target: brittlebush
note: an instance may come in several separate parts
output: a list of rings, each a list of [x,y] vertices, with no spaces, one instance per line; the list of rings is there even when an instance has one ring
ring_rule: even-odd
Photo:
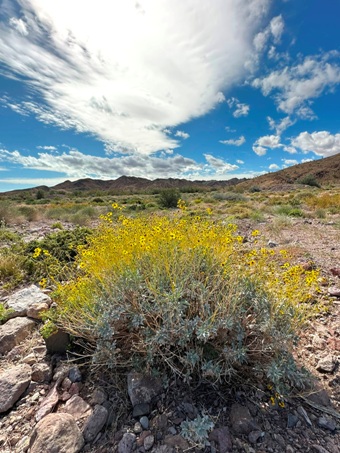
[[[115,212],[105,215],[101,225],[89,239],[89,245],[79,250],[78,273],[74,280],[58,287],[57,294],[58,310],[53,316],[56,323],[72,334],[85,340],[92,350],[94,363],[110,368],[157,370],[176,373],[187,379],[229,380],[234,376],[250,378],[260,372],[276,385],[295,384],[299,381],[299,373],[292,360],[290,352],[300,328],[317,305],[310,304],[317,289],[318,271],[305,271],[301,266],[290,264],[286,251],[276,253],[272,250],[254,248],[237,235],[237,226],[215,221],[210,217],[189,217],[184,210],[179,214],[131,218],[121,215],[119,205],[113,205]],[[255,240],[258,231],[252,233]]]

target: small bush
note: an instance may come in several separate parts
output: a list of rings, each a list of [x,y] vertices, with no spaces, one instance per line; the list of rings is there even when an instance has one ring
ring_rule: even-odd
[[[158,200],[160,207],[167,208],[176,208],[181,197],[181,195],[178,189],[165,189],[161,191],[160,191]]]
[[[247,201],[247,198],[243,195],[241,193],[233,192],[227,192],[223,193],[217,193],[212,196],[217,200],[222,201],[238,202],[243,201]]]
[[[237,226],[219,223],[208,218],[176,216],[155,216],[132,218],[121,216],[116,224],[108,214],[106,220],[89,239],[88,246],[81,248],[76,261],[78,272],[69,283],[59,285],[55,296],[58,308],[50,314],[51,320],[68,332],[85,340],[93,353],[93,362],[106,368],[136,368],[145,371],[155,370],[178,374],[188,380],[197,379],[216,381],[237,377],[249,379],[261,370],[279,389],[286,384],[296,384],[301,376],[290,360],[292,344],[296,341],[299,327],[319,307],[308,304],[317,289],[318,271],[305,271],[302,267],[290,264],[286,252],[250,249],[236,233]]]
[[[309,174],[300,178],[296,181],[297,183],[314,187],[320,188],[320,184],[318,183],[314,175]]]

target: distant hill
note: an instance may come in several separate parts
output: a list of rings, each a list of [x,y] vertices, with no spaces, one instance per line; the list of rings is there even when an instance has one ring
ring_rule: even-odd
[[[31,192],[35,195],[38,191],[51,192],[55,191],[68,193],[71,192],[89,193],[99,191],[108,192],[114,194],[124,193],[128,194],[146,192],[156,192],[163,189],[170,188],[177,188],[181,191],[185,192],[198,191],[205,191],[228,188],[237,185],[239,188],[247,190],[255,186],[263,190],[268,189],[268,190],[288,187],[288,185],[298,184],[307,176],[312,176],[320,186],[329,185],[340,184],[340,153],[333,156],[292,166],[285,169],[270,173],[265,174],[251,179],[243,179],[233,178],[229,180],[221,181],[216,180],[202,181],[192,181],[183,179],[169,178],[151,180],[144,178],[129,176],[122,176],[114,180],[101,180],[88,178],[75,181],[66,181],[50,188],[46,186],[41,186],[30,189],[24,189],[1,193],[0,196],[15,196],[23,193],[27,194]]]
[[[285,169],[270,173],[265,174],[252,179],[242,182],[237,186],[246,189],[256,186],[262,189],[272,189],[287,185],[299,183],[303,179],[308,176],[312,176],[320,186],[340,184],[340,153],[336,154],[336,155],[292,166]]]

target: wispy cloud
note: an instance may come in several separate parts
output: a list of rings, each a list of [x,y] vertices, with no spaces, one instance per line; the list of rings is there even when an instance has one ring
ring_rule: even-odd
[[[240,136],[238,139],[234,139],[222,140],[219,142],[226,145],[229,145],[240,146],[246,142],[246,140],[244,136]]]
[[[190,137],[191,136],[187,133],[183,131],[177,130],[175,134],[175,137],[180,137],[178,138],[186,139]]]
[[[35,93],[40,95],[40,101],[29,99],[16,100],[8,106],[18,113],[34,115],[42,122],[93,134],[108,145],[106,149],[147,155],[163,149],[174,149],[179,146],[178,141],[164,132],[167,127],[172,128],[207,113],[219,102],[224,101],[223,91],[237,82],[244,74],[247,61],[252,59],[254,37],[261,21],[268,10],[270,0],[218,0],[207,2],[172,0],[111,2],[107,0],[72,0],[60,0],[56,2],[44,0],[2,0],[4,20],[0,24],[0,60],[7,75],[24,80]],[[236,117],[248,114],[249,106],[239,104],[233,113]],[[273,37],[279,36],[279,28],[271,25]]]
[[[250,106],[244,103],[241,103],[237,98],[233,97],[227,100],[227,102],[229,108],[234,109],[232,115],[236,118],[238,118],[242,116],[246,116],[249,114]]]

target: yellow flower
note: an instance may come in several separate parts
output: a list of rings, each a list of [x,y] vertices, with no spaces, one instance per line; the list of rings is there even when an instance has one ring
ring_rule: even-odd
[[[38,258],[42,252],[42,249],[38,247],[34,249],[33,258]]]

